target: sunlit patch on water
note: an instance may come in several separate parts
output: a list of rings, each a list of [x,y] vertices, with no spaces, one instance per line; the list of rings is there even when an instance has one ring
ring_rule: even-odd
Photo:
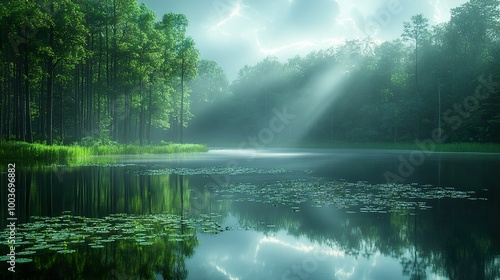
[[[289,150],[286,152],[279,149],[220,149],[216,149],[208,151],[208,155],[234,156],[236,156],[250,159],[253,158],[269,158],[267,157],[276,158],[299,157],[313,155],[313,153],[299,152],[290,152]]]

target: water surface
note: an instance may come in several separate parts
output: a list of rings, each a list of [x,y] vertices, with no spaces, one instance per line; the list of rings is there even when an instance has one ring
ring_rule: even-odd
[[[434,153],[421,155],[406,151],[293,149],[237,150],[218,149],[206,153],[191,155],[116,156],[106,158],[108,164],[24,168],[17,162],[18,202],[17,260],[15,277],[19,278],[42,279],[57,277],[65,279],[500,279],[500,228],[498,221],[500,198],[500,156],[489,154]],[[6,201],[6,173],[2,173],[2,201]],[[6,262],[2,260],[0,276],[9,276]],[[2,202],[1,225],[6,226],[6,211]],[[396,175],[399,180],[388,180],[388,174]],[[2,256],[6,254],[6,246],[2,246]]]

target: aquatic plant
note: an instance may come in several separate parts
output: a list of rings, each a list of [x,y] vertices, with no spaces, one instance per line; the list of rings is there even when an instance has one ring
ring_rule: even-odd
[[[108,145],[102,146],[96,145],[88,147],[76,145],[52,145],[52,146],[36,143],[32,143],[9,141],[7,142],[0,142],[0,158],[4,160],[23,160],[28,162],[45,163],[75,163],[87,161],[91,156],[98,155],[136,154],[164,154],[179,153],[202,152],[208,151],[207,145],[197,144],[177,144],[155,145],[138,146],[134,145]]]
[[[414,209],[425,210],[432,208],[427,202],[436,199],[453,199],[486,200],[486,198],[478,197],[475,191],[466,191],[458,190],[452,187],[437,187],[429,185],[407,184],[395,184],[391,183],[381,184],[370,184],[364,181],[356,182],[347,182],[342,180],[330,181],[318,179],[317,182],[302,180],[288,180],[265,185],[243,184],[226,184],[216,191],[223,195],[238,194],[237,201],[262,202],[276,206],[281,205],[290,206],[293,212],[300,212],[300,207],[308,204],[314,207],[325,207],[330,206],[342,209],[348,209],[348,213],[367,212],[387,213]]]
[[[216,167],[190,168],[169,168],[150,170],[137,172],[141,175],[163,175],[167,174],[188,175],[231,175],[254,174],[280,174],[290,172],[282,168],[266,168],[268,169],[245,167],[224,167],[220,166]]]
[[[82,245],[86,245],[93,249],[100,249],[105,248],[106,244],[121,240],[129,240],[140,246],[149,246],[154,245],[158,237],[167,237],[169,242],[185,242],[187,238],[193,238],[197,231],[212,234],[216,234],[232,228],[220,226],[220,215],[214,213],[201,215],[197,218],[188,219],[174,214],[133,215],[125,214],[113,214],[103,218],[94,218],[69,215],[67,211],[63,216],[55,217],[47,217],[33,216],[28,223],[20,224],[16,233],[16,243],[19,247],[17,255],[25,256],[38,255],[48,250],[63,254],[71,254],[76,252]],[[5,240],[1,244],[8,244]],[[26,258],[24,262],[31,260]]]

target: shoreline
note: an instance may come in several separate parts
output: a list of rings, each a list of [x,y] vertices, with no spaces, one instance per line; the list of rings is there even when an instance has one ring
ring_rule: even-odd
[[[203,152],[208,152],[208,147],[203,144],[186,144],[172,143],[161,145],[146,145],[142,146],[129,144],[95,145],[91,146],[69,145],[54,145],[50,146],[45,144],[14,141],[0,142],[0,159],[3,161],[24,161],[30,163],[47,163],[49,164],[86,162],[95,156],[114,155],[131,155],[154,154],[177,154]]]

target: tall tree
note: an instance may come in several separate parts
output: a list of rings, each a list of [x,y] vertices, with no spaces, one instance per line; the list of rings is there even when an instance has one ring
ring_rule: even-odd
[[[161,68],[166,82],[171,82],[177,79],[179,83],[179,88],[178,97],[173,97],[173,105],[175,109],[172,114],[171,120],[173,124],[174,132],[177,141],[183,142],[183,128],[185,124],[185,118],[186,114],[185,105],[185,97],[186,93],[185,82],[195,77],[197,73],[197,65],[199,57],[199,52],[195,49],[195,44],[192,38],[186,36],[186,29],[188,25],[188,21],[185,15],[170,13],[163,16],[162,21],[157,25],[166,38],[166,44],[163,48],[163,53],[164,61]]]
[[[412,41],[414,45],[415,57],[415,73],[414,71],[415,79],[415,87],[417,95],[419,91],[418,78],[418,71],[419,49],[427,38],[429,34],[428,24],[428,20],[421,14],[417,15],[412,17],[410,22],[404,22],[404,31],[402,36],[405,41]]]
[[[411,106],[416,106],[417,112],[420,112],[421,96],[419,85],[419,51],[423,44],[428,38],[429,33],[428,20],[421,14],[412,17],[410,22],[404,22],[404,31],[402,36],[405,41],[412,41],[414,45],[415,61],[414,65],[415,65],[414,75],[415,79],[415,95],[413,96],[414,102],[412,102]],[[420,125],[420,117],[418,113],[417,119],[415,123],[414,130],[414,135],[417,139],[419,137]]]
[[[53,140],[53,110],[54,88],[54,79],[56,75],[55,70],[57,65],[62,62],[68,65],[74,66],[81,61],[86,55],[86,38],[88,31],[85,25],[84,15],[77,5],[73,1],[69,0],[53,1],[55,0],[45,0],[43,4],[45,8],[45,13],[49,20],[47,28],[42,32],[48,36],[42,51],[47,58],[46,101],[47,99],[46,126],[47,143],[52,146]]]
[[[181,42],[178,47],[178,55],[177,60],[179,60],[180,65],[180,69],[179,73],[180,77],[180,93],[181,97],[180,106],[179,132],[178,141],[182,144],[184,141],[184,133],[183,133],[185,124],[184,120],[185,116],[185,82],[190,80],[194,78],[197,74],[197,65],[199,57],[199,52],[195,49],[195,45],[193,39],[189,37]]]

